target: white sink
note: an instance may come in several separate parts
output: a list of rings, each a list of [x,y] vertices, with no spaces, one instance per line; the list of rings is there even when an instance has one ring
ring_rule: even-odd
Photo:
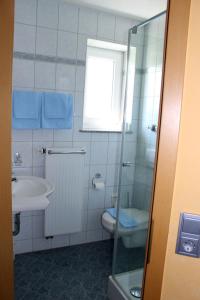
[[[54,186],[49,182],[45,179],[39,177],[29,176],[17,176],[16,181],[12,182],[12,209],[13,213],[23,212],[24,211],[41,210],[46,209],[49,204],[48,196],[54,191]]]

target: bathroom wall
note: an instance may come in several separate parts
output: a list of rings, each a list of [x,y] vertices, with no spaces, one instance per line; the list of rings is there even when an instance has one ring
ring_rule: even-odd
[[[43,230],[44,216],[42,211],[23,213],[22,220],[21,233],[14,240],[15,253],[28,252],[106,239],[111,237],[102,229],[100,218],[102,213],[106,207],[110,207],[113,203],[112,195],[116,193],[118,181],[121,133],[99,133],[81,132],[84,88],[86,45],[87,38],[94,38],[127,44],[128,29],[139,21],[87,8],[75,6],[62,1],[48,0],[15,0],[15,29],[13,75],[13,89],[48,91],[57,91],[73,93],[74,99],[73,129],[69,130],[13,130],[13,153],[20,152],[23,161],[20,167],[13,164],[13,170],[16,175],[27,175],[44,176],[44,156],[38,151],[43,147],[86,147],[87,153],[85,160],[84,185],[83,231],[79,233],[55,237],[51,240],[46,240],[43,236]],[[100,192],[92,189],[91,182],[93,175],[98,172],[102,174],[106,184],[105,190]],[[134,146],[136,139],[136,126],[129,136],[130,146]],[[51,62],[54,57],[62,58],[62,63]],[[130,153],[127,153],[128,161]]]
[[[153,164],[150,162],[146,151],[155,149],[157,133],[152,131],[147,127],[158,124],[158,119],[160,99],[161,79],[162,73],[163,53],[165,21],[165,16],[163,16],[138,30],[138,32],[143,31],[144,33],[144,54],[142,68],[142,73],[138,120],[138,132],[137,141],[135,175],[134,179],[133,206],[140,209],[148,210],[150,205],[153,174]]]

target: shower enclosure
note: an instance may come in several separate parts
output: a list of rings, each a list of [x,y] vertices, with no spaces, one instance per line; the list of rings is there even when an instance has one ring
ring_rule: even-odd
[[[147,236],[150,219],[150,212],[154,170],[157,140],[157,131],[160,102],[161,83],[163,63],[163,55],[166,13],[164,12],[153,18],[134,27],[129,30],[127,79],[125,97],[125,108],[123,124],[123,133],[121,155],[121,163],[119,181],[119,194],[117,206],[117,223],[116,227],[113,264],[113,272],[109,282],[109,295],[111,299],[130,299],[141,298],[141,292],[145,260]],[[124,213],[130,217],[135,223],[134,227],[130,228],[125,228],[121,225],[120,218]]]

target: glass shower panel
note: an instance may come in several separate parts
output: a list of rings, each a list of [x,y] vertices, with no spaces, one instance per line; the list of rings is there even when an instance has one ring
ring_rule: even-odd
[[[165,25],[165,14],[154,19],[149,23],[138,28],[136,33],[130,32],[129,39],[129,53],[127,79],[126,94],[126,107],[124,121],[124,127],[122,147],[120,177],[118,211],[118,219],[115,237],[114,257],[113,266],[113,277],[117,283],[123,290],[129,299],[135,299],[132,295],[142,287],[143,273],[145,258],[147,236],[152,189],[157,136],[157,130],[159,110],[163,59],[163,52]]]

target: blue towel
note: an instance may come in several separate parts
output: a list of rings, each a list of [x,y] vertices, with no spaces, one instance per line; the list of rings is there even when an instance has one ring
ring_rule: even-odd
[[[13,115],[12,124],[13,128],[18,129],[36,129],[41,127],[41,119],[40,112],[41,114],[42,93],[35,92],[29,91],[14,91],[13,94],[13,102],[12,117]]]
[[[57,129],[70,129],[72,128],[73,108],[73,99],[71,95],[69,95],[61,93],[44,93],[43,103],[42,108],[42,128]]]
[[[120,209],[119,212],[119,221],[122,226],[126,228],[136,227],[138,224],[136,220],[132,217],[131,217],[122,209]],[[116,219],[117,212],[116,214],[116,208],[109,208],[105,210],[110,214],[110,215]]]

